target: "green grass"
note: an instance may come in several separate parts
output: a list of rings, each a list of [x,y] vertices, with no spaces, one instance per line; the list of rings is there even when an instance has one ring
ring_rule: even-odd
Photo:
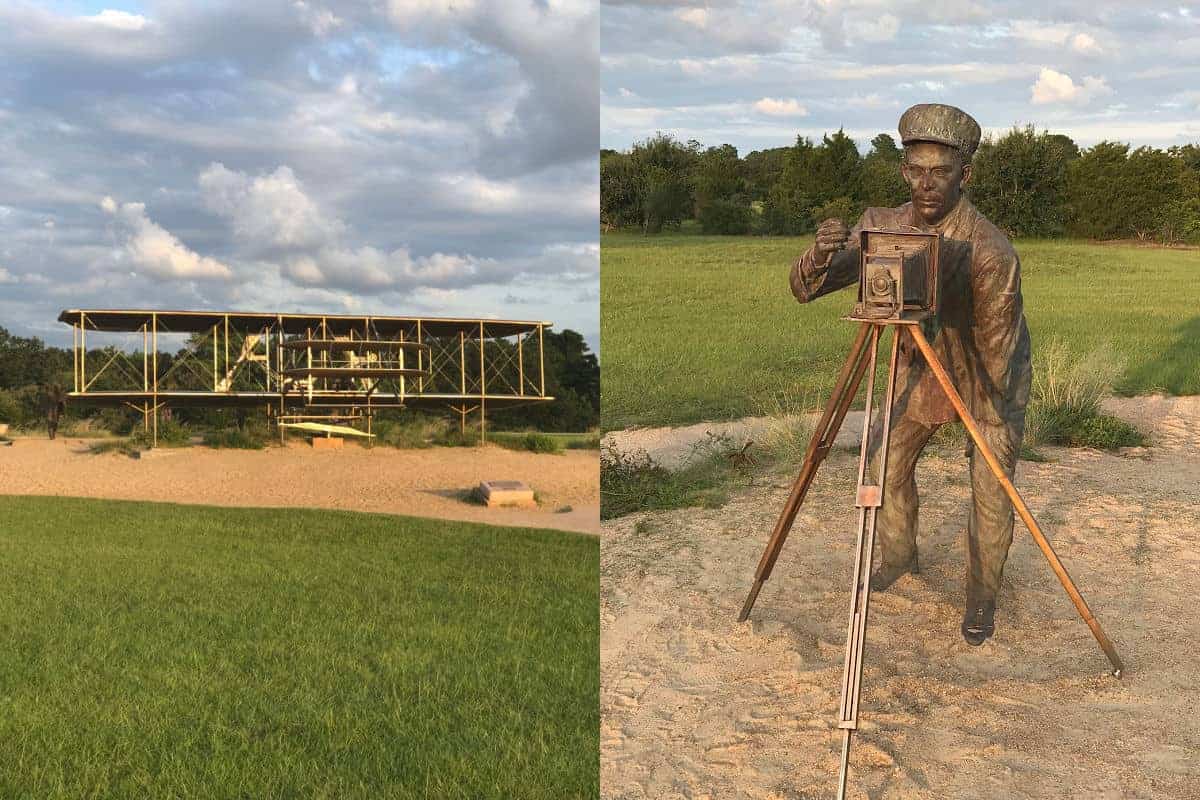
[[[791,262],[809,245],[810,238],[717,237],[612,233],[602,235],[601,335],[604,342],[602,427],[609,430],[639,425],[671,425],[748,416],[773,395],[820,398],[828,394],[852,338],[851,324],[838,320],[852,305],[849,289],[802,307],[794,301],[786,281]],[[1058,337],[1077,357],[1108,347],[1126,365],[1114,388],[1127,395],[1161,390],[1173,394],[1200,394],[1200,251],[1158,249],[1063,240],[1018,240],[1015,245],[1022,260],[1024,297],[1037,361],[1039,344]]]
[[[0,497],[0,636],[0,797],[582,798],[598,796],[598,541],[582,535],[345,512],[216,508],[55,498]]]
[[[575,433],[520,431],[488,431],[487,436],[488,440],[513,449],[528,449],[538,452],[534,447],[543,446],[551,449],[546,451],[558,452],[564,449],[600,449],[600,436],[598,431]],[[535,436],[539,441],[532,444],[531,436]]]

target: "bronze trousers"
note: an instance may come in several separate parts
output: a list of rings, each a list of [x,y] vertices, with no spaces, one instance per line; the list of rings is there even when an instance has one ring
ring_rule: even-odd
[[[877,537],[883,564],[898,566],[907,564],[917,555],[916,545],[919,501],[915,476],[918,458],[939,425],[927,426],[897,413],[892,422],[882,506],[877,513]],[[999,590],[1003,570],[1013,535],[1014,515],[1012,505],[984,459],[969,442],[972,507],[968,522],[966,591],[968,602],[994,601]],[[1006,425],[979,425],[984,437],[1011,479],[1014,471],[1024,427],[1023,414]],[[877,418],[872,432],[871,461],[876,462],[882,434],[881,419]]]

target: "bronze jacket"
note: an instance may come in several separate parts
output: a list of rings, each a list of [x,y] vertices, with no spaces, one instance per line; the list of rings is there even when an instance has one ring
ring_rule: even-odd
[[[868,208],[851,232],[847,249],[832,254],[825,267],[814,267],[812,247],[793,265],[790,278],[793,293],[802,304],[857,282],[859,265],[859,232],[863,229],[912,229],[943,233],[943,246],[939,260],[941,307],[937,318],[923,322],[923,328],[972,414],[980,424],[1017,426],[1021,431],[1031,383],[1030,338],[1023,311],[1019,260],[1008,238],[963,198],[937,226],[923,226],[909,202],[897,208]],[[929,426],[958,419],[914,344],[906,338],[900,344],[896,412]]]

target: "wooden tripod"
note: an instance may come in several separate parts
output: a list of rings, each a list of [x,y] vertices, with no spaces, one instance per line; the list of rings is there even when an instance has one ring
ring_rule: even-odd
[[[1113,676],[1120,678],[1124,667],[1114,648],[986,440],[917,321],[888,319],[884,320],[860,320],[859,330],[822,416],[811,439],[801,469],[760,560],[753,584],[738,619],[745,622],[763,585],[771,573],[818,468],[828,454],[865,373],[867,377],[866,401],[855,504],[859,511],[849,629],[841,689],[841,707],[838,727],[843,730],[838,800],[844,800],[852,732],[857,729],[859,702],[870,591],[870,576],[875,540],[877,511],[882,505],[897,368],[898,347],[901,336],[907,335],[914,341],[968,432],[976,448],[1004,490],[1080,614],[1111,663]],[[885,399],[881,409],[882,416],[878,479],[870,483],[868,467],[875,377],[879,341],[885,326],[894,328]]]

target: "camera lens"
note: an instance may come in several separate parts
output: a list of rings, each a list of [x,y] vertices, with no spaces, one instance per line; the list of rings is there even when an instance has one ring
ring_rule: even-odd
[[[878,274],[870,280],[870,288],[873,296],[890,296],[892,293],[893,280],[887,274]]]

